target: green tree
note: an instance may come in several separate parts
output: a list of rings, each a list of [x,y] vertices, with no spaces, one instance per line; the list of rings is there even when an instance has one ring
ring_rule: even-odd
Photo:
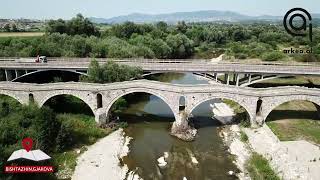
[[[183,34],[186,33],[186,32],[188,28],[188,27],[184,21],[179,21],[176,27],[178,32],[183,33]]]
[[[11,30],[13,32],[19,32],[18,28],[17,28],[16,24],[13,24]]]
[[[193,41],[189,39],[186,35],[182,34],[178,34],[176,35],[168,35],[167,39],[166,40],[167,45],[170,47],[171,51],[170,58],[186,58],[191,56],[194,50]]]
[[[246,40],[250,38],[250,36],[247,31],[246,31],[242,29],[238,29],[234,31],[232,36],[233,36],[234,41],[242,41]]]
[[[91,35],[95,36],[99,36],[100,34],[98,30],[92,22],[87,18],[83,17],[83,15],[79,14],[77,14],[77,16],[68,21],[67,22],[61,19],[55,20],[51,20],[47,23],[46,30],[49,33],[61,33],[61,34],[65,33],[71,35],[82,35],[91,36]]]
[[[161,21],[156,24],[156,28],[164,32],[167,32],[168,24],[165,22]]]
[[[58,33],[62,34],[64,33],[68,33],[68,29],[67,25],[65,21],[61,19],[57,19],[59,20],[54,21],[56,20],[51,20],[47,23],[46,27],[46,31],[50,33]]]
[[[85,38],[81,36],[78,35],[74,36],[71,43],[71,48],[76,57],[89,57],[90,53],[91,53],[92,49],[89,43],[87,43],[86,38]]]
[[[119,65],[116,63],[112,61],[108,61],[108,62],[101,66],[99,64],[96,60],[92,60],[89,67],[88,72],[88,77],[82,77],[81,80],[86,82],[99,83],[108,83],[126,81],[130,80],[134,78],[139,78],[142,74],[142,69],[137,67],[132,67],[125,65]]]
[[[5,24],[4,28],[5,32],[10,32],[11,30],[10,24]]]

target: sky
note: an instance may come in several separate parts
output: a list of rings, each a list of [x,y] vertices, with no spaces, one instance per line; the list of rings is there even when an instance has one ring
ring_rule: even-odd
[[[311,13],[320,13],[320,0],[1,0],[0,7],[0,18],[20,18],[43,19],[59,19],[57,18],[69,19],[80,13],[87,17],[93,17],[108,18],[121,15],[126,15],[132,13],[142,13],[153,14],[177,12],[185,12],[203,10],[215,10],[232,11],[247,15],[257,16],[260,15],[277,15],[282,16],[290,9],[296,7],[304,8]]]

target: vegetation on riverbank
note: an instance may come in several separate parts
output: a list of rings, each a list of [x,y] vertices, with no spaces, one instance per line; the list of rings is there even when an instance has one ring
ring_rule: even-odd
[[[86,18],[79,14],[68,22],[61,19],[48,21],[46,28],[46,35],[39,37],[32,37],[24,38],[10,37],[0,38],[0,56],[13,57],[24,57],[42,55],[57,57],[99,57],[103,58],[107,57],[112,58],[156,58],[165,59],[170,58],[174,59],[179,58],[212,58],[224,53],[228,56],[230,60],[235,59],[257,58],[269,61],[287,60],[306,61],[319,61],[320,53],[320,29],[314,26],[313,33],[313,43],[309,42],[307,37],[293,37],[286,32],[281,24],[270,24],[262,23],[244,24],[198,23],[190,23],[180,22],[175,25],[171,25],[164,22],[159,22],[155,24],[136,24],[131,22],[127,22],[120,24],[112,25],[99,31],[97,25],[93,24]],[[307,54],[299,53],[287,54],[282,51],[290,48],[307,50],[313,48],[313,53]]]
[[[281,105],[271,112],[267,119],[267,123],[271,130],[277,135],[280,140],[284,141],[299,140],[303,139],[309,141],[320,144],[320,121],[318,115],[317,110],[314,104],[310,102],[306,101],[293,101]]]
[[[320,144],[320,122],[315,120],[301,119],[297,120],[288,120],[291,122],[269,122],[267,123],[270,128],[277,136],[281,141],[287,141],[302,140],[302,139],[313,142],[317,144]]]
[[[45,107],[39,108],[34,104],[26,106],[20,104],[12,98],[2,95],[1,94],[0,101],[0,155],[0,168],[3,169],[3,166],[12,163],[6,161],[13,151],[21,149],[21,140],[26,137],[31,137],[34,141],[33,149],[40,149],[52,157],[52,160],[48,161],[46,165],[50,164],[54,166],[58,177],[52,176],[48,177],[53,179],[71,176],[75,166],[77,156],[86,149],[85,147],[94,143],[99,139],[100,139],[124,124],[116,124],[111,127],[102,128],[98,127],[92,115],[88,115],[75,112],[70,112],[73,110],[65,107],[69,106],[79,110],[84,107],[79,100],[71,96],[62,98],[58,96],[58,99],[49,101]],[[17,175],[0,174],[0,179],[18,179],[21,177]],[[37,175],[30,177],[31,179],[45,177],[40,175]],[[83,109],[83,113],[86,113],[86,109]],[[15,161],[14,163],[20,163],[20,161]],[[90,113],[90,107],[87,113]],[[65,112],[61,111],[63,110],[68,110]]]
[[[268,160],[266,159],[261,155],[260,155],[255,152],[253,152],[250,158],[246,163],[246,168],[249,173],[251,179],[256,180],[280,180],[280,179],[270,166]]]
[[[60,123],[64,126],[66,131],[65,136],[69,139],[63,143],[64,149],[63,151],[56,152],[52,154],[52,158],[56,167],[58,171],[56,175],[58,179],[59,178],[67,177],[72,175],[76,165],[76,161],[78,156],[83,152],[87,150],[87,146],[94,144],[97,140],[106,136],[110,133],[117,129],[118,129],[118,125],[112,128],[105,128],[103,129],[97,126],[94,117],[86,115],[80,114],[69,114],[61,113],[57,114],[57,118]]]

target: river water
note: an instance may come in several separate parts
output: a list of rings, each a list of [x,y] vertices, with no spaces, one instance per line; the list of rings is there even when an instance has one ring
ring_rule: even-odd
[[[124,161],[128,166],[130,170],[134,172],[144,179],[181,180],[185,177],[189,180],[203,180],[216,179],[220,180],[237,179],[228,175],[228,170],[237,171],[236,166],[232,163],[232,159],[218,134],[220,125],[218,121],[211,119],[211,110],[209,104],[213,102],[206,102],[200,105],[192,112],[193,116],[193,122],[198,131],[195,141],[191,142],[185,142],[169,135],[171,125],[174,120],[172,112],[165,102],[153,95],[143,94],[138,93],[133,98],[129,98],[129,107],[120,114],[120,119],[129,123],[129,127],[125,129],[126,135],[133,138],[130,144],[130,152]],[[148,79],[179,84],[209,84],[206,80],[200,79],[192,74],[177,74],[170,73],[150,76]],[[169,153],[168,164],[161,169],[158,165],[157,159],[164,155],[164,151]],[[198,164],[192,162],[191,156],[196,158]]]

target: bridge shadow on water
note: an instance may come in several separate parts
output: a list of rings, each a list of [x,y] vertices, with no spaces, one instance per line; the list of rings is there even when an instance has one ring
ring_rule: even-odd
[[[205,128],[210,127],[219,127],[223,126],[223,124],[217,120],[208,116],[196,116],[191,118],[190,119],[190,124],[197,129]]]

